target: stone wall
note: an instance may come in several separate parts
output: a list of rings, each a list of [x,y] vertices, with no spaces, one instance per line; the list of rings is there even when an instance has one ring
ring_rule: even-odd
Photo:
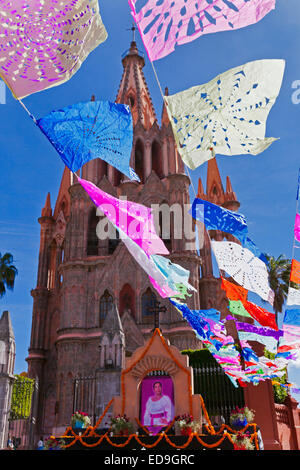
[[[275,404],[276,416],[276,420],[278,429],[279,439],[281,446],[281,450],[300,450],[300,410],[297,406],[298,404],[295,400],[290,397],[288,397],[285,402],[285,404]]]

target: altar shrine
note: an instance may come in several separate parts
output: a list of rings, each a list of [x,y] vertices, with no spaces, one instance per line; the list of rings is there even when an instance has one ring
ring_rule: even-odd
[[[160,329],[156,328],[150,338],[144,346],[137,349],[132,356],[126,359],[125,367],[121,374],[121,392],[119,396],[112,397],[95,426],[80,430],[69,427],[61,438],[65,442],[64,448],[72,450],[84,449],[89,450],[137,450],[141,449],[162,450],[202,450],[206,449],[217,450],[234,450],[236,446],[234,436],[238,432],[224,424],[217,431],[212,425],[201,395],[194,394],[193,379],[193,369],[188,365],[189,358],[168,342],[161,333]],[[107,421],[108,416],[113,417],[111,424],[116,417],[128,421],[128,428],[126,432],[116,431],[113,424],[109,427],[103,427],[103,423]],[[240,432],[247,432],[254,449],[258,449],[258,438],[255,424],[247,424]],[[178,422],[189,418],[197,427],[192,427],[183,429],[178,426]]]
[[[194,420],[201,421],[202,417],[201,396],[193,394],[193,370],[188,364],[188,357],[184,355],[174,346],[170,346],[169,342],[165,339],[159,329],[157,328],[150,339],[145,346],[137,349],[131,357],[126,359],[125,369],[121,373],[121,396],[114,397],[113,414],[118,415],[134,416],[138,424],[144,425],[142,413],[144,406],[144,402],[149,393],[148,389],[155,384],[161,384],[161,389],[163,384],[168,392],[172,410],[169,411],[169,421],[164,424],[169,424],[174,420],[176,416],[184,415],[188,415],[192,416]]]

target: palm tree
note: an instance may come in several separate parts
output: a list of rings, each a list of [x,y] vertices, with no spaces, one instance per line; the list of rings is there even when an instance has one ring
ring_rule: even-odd
[[[274,302],[273,307],[276,317],[276,323],[277,321],[278,313],[281,313],[284,304],[287,298],[289,289],[289,285],[295,288],[299,288],[299,286],[292,283],[290,285],[291,260],[286,259],[284,255],[281,255],[276,258],[268,254],[264,254],[267,261],[266,263],[269,275],[269,282],[270,286],[274,293]]]
[[[7,289],[13,290],[16,276],[18,272],[17,268],[13,264],[13,256],[9,253],[5,253],[2,257],[0,252],[0,299],[5,295]]]

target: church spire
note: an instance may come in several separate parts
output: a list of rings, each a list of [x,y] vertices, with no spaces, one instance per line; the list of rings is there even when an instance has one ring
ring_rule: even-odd
[[[10,314],[8,311],[4,311],[1,316],[0,319],[0,334],[1,338],[0,339],[4,339],[6,340],[11,339],[15,339],[14,333],[11,320]]]
[[[123,333],[123,329],[121,321],[119,314],[118,309],[114,303],[113,303],[109,309],[107,314],[104,320],[103,324],[101,328],[102,332],[102,334],[106,333],[112,335],[112,337],[117,333]]]
[[[201,199],[206,200],[213,203],[224,207],[230,210],[235,211],[239,210],[240,204],[238,201],[235,193],[233,190],[230,178],[231,177],[227,176],[226,181],[226,192],[224,189],[218,166],[216,158],[212,158],[214,159],[209,160],[207,164],[206,194],[204,191],[202,181],[199,177],[198,186],[198,192],[197,197]]]
[[[165,100],[163,104],[162,117],[161,122],[162,126],[165,125],[166,127],[169,126],[170,122],[166,107],[166,105]],[[168,87],[165,87],[164,95],[167,96],[169,95],[169,92]]]
[[[125,337],[119,313],[115,303],[112,303],[108,311],[102,326],[100,336],[100,369],[113,368],[124,368],[125,354]]]
[[[228,209],[233,211],[237,211],[240,206],[240,204],[237,199],[235,192],[233,190],[230,178],[231,177],[227,176],[226,183],[226,187],[225,200],[223,204],[224,207]]]
[[[201,198],[205,195],[203,186],[201,178],[199,178],[198,185],[198,189],[197,198]]]
[[[219,170],[216,159],[214,158],[209,160],[207,166],[207,175],[206,190],[206,194],[211,202],[222,205],[224,198],[224,190]]]
[[[50,199],[50,193],[48,193],[47,196],[45,205],[43,209],[42,210],[42,217],[51,217],[52,215],[52,211]]]
[[[123,57],[122,62],[124,70],[116,100],[116,102],[126,104],[130,106],[132,113],[134,125],[140,122],[146,130],[149,130],[157,120],[154,108],[148,88],[143,71],[145,64],[144,58],[138,49],[135,41],[132,41],[129,49]]]

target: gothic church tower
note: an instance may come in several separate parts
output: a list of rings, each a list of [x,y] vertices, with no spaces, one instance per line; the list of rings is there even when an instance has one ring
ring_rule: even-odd
[[[160,298],[146,274],[119,239],[99,240],[96,234],[96,227],[99,221],[95,207],[88,196],[66,168],[63,175],[58,196],[53,210],[49,194],[40,218],[41,232],[37,286],[32,292],[33,304],[32,331],[28,358],[29,377],[39,377],[40,394],[38,422],[40,426],[39,432],[46,434],[63,431],[70,422],[74,378],[94,375],[99,368],[99,343],[103,344],[105,337],[103,330],[108,313],[115,304],[121,320],[125,354],[130,355],[150,337],[154,324],[154,316],[149,311],[149,306],[157,299],[167,310],[161,315],[160,322],[163,335],[178,349],[199,348],[200,344],[191,328],[167,299]],[[160,126],[157,119],[143,72],[144,60],[133,41],[122,61],[123,73],[116,100],[131,107],[134,125],[134,138],[130,165],[140,177],[141,182],[130,181],[115,169],[100,159],[89,162],[81,169],[81,177],[92,182],[106,192],[118,198],[124,197],[149,207],[154,204],[160,206],[179,207],[180,221],[172,211],[170,218],[170,232],[162,237],[170,253],[169,258],[190,271],[190,282],[196,290],[187,301],[190,308],[200,309],[199,276],[201,259],[197,254],[191,234],[185,230],[184,214],[190,206],[189,188],[190,181],[184,170],[182,161],[177,153],[171,127],[163,106]],[[181,237],[174,236],[175,228],[183,228]],[[159,227],[164,223],[164,217],[159,216]]]

